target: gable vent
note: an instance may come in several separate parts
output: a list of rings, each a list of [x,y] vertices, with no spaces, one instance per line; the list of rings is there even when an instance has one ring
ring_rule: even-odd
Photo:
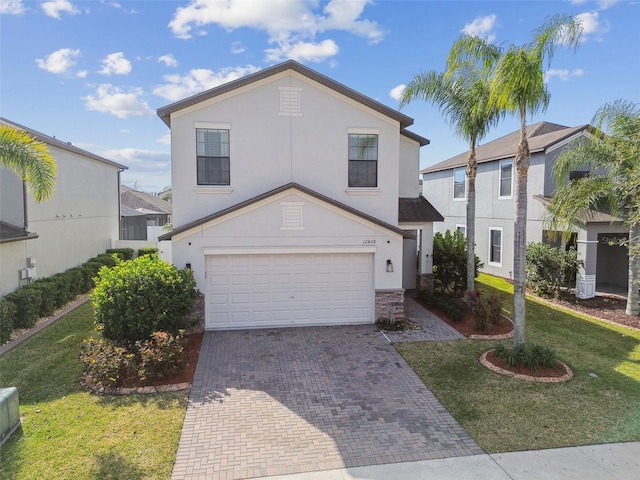
[[[301,96],[302,88],[294,87],[278,87],[280,95],[280,106],[279,115],[284,116],[302,116],[301,107]]]
[[[304,230],[305,228],[303,224],[303,210],[304,202],[281,202],[283,223],[282,222],[281,230]]]

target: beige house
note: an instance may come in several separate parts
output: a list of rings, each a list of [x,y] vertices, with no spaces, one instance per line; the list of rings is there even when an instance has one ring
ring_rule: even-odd
[[[206,329],[223,329],[305,325],[324,325],[374,322],[376,318],[403,314],[404,290],[416,288],[417,272],[427,278],[431,272],[432,223],[443,218],[418,192],[419,149],[430,141],[407,130],[414,120],[294,61],[288,61],[159,109],[158,114],[171,129],[173,230],[159,239],[172,242],[172,262],[179,267],[190,266],[206,299]],[[419,240],[421,253],[418,272],[416,255]]]

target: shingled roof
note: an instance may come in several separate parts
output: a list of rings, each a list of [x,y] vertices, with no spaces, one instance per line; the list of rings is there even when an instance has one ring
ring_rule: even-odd
[[[289,60],[213,88],[158,109],[156,114],[171,128],[171,114],[180,110],[267,78],[289,70],[294,71],[312,80],[399,122],[401,129],[401,134],[419,142],[421,146],[429,144],[429,140],[405,129],[414,123],[413,118],[403,114],[397,110],[389,107],[301,64],[293,60]]]
[[[399,223],[416,223],[440,221],[444,221],[444,218],[423,195],[415,198],[399,198]]]
[[[144,209],[157,213],[172,214],[172,204],[157,196],[135,190],[132,188],[121,184],[121,204],[129,207],[135,210]]]
[[[531,153],[543,152],[552,146],[582,131],[592,128],[588,125],[583,125],[576,127],[569,127],[548,122],[540,122],[526,127],[529,148]],[[478,163],[482,163],[514,157],[519,138],[520,131],[518,130],[476,148],[476,158]],[[467,165],[468,151],[421,170],[420,173],[430,173],[459,167]]]

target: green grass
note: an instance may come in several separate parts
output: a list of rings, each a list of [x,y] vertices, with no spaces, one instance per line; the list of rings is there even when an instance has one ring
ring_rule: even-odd
[[[527,302],[526,341],[549,345],[574,372],[576,378],[563,384],[537,384],[501,376],[486,369],[478,361],[481,354],[494,346],[496,342],[477,340],[396,344],[396,347],[424,382],[485,451],[490,453],[611,442],[640,441],[640,331],[602,322],[529,298]],[[480,289],[494,289],[504,296],[507,313],[512,314],[512,286],[502,279],[481,275],[478,284]]]
[[[24,424],[0,450],[0,478],[23,479],[166,479],[170,478],[187,404],[187,393],[171,393],[148,396],[98,396],[84,391],[78,381],[83,368],[78,359],[79,349],[83,339],[95,334],[92,317],[92,307],[87,303],[71,312],[0,358],[0,385],[18,387],[20,397],[20,411]]]

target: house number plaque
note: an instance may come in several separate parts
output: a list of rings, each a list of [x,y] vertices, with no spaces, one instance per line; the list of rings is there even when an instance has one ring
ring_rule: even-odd
[[[374,239],[364,239],[362,242],[363,245],[376,245],[376,240]]]

